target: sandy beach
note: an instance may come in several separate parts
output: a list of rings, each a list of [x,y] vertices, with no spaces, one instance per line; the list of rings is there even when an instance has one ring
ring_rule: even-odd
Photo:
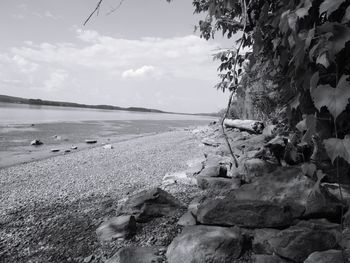
[[[96,238],[95,230],[103,218],[111,215],[117,201],[136,191],[159,185],[165,173],[179,171],[185,168],[188,160],[203,157],[203,148],[191,132],[184,129],[150,135],[119,142],[112,142],[114,149],[105,149],[97,147],[41,160],[0,169],[0,185],[1,189],[0,204],[1,229],[0,234],[0,262],[79,262],[85,257],[92,253],[99,254],[95,251],[101,249]],[[183,199],[189,194],[187,189],[187,193],[178,193],[178,198]]]

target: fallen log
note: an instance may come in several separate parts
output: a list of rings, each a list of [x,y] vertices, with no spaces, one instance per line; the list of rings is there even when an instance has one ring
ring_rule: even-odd
[[[250,120],[232,119],[225,119],[224,121],[224,125],[227,127],[235,128],[259,134],[261,134],[264,128],[264,126],[263,122],[254,120]]]

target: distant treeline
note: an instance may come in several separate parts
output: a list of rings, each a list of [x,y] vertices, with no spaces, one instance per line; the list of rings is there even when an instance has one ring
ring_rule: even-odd
[[[37,99],[29,99],[17,97],[2,95],[0,95],[0,102],[15,103],[22,104],[41,105],[52,106],[67,107],[88,108],[96,109],[117,110],[133,111],[146,112],[150,112],[165,113],[164,111],[139,107],[130,107],[126,108],[108,105],[92,105],[75,103],[67,102],[53,101]]]

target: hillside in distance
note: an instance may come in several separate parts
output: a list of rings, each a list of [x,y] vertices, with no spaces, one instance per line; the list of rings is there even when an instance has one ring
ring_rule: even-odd
[[[24,98],[5,95],[0,95],[0,102],[20,104],[38,105],[53,106],[65,107],[88,108],[96,109],[113,110],[133,111],[140,112],[146,112],[163,113],[172,114],[195,115],[210,116],[214,117],[218,116],[218,113],[200,113],[194,114],[184,113],[168,112],[159,110],[140,107],[121,107],[109,105],[93,105],[76,103],[68,102],[54,101],[38,99],[30,99]]]
[[[155,109],[151,109],[139,107],[125,107],[127,108],[122,107],[107,105],[95,105],[83,104],[68,102],[55,101],[36,99],[30,99],[18,97],[4,95],[0,95],[0,102],[13,103],[21,104],[40,105],[53,106],[66,107],[87,108],[97,109],[116,110],[132,111],[147,112],[166,113],[163,111]]]

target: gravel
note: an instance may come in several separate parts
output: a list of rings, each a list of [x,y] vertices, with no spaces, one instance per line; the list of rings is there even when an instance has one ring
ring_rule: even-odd
[[[188,131],[173,131],[112,144],[114,149],[104,149],[100,147],[7,168],[0,169],[0,262],[83,262],[86,257],[93,255],[93,262],[101,262],[110,256],[113,251],[108,250],[98,242],[95,233],[97,226],[105,219],[114,215],[114,211],[117,201],[137,191],[160,185],[165,173],[180,171],[187,168],[186,161],[203,156],[204,147],[200,147],[200,142]],[[197,190],[181,187],[181,193],[177,192],[177,196],[187,203],[191,197],[196,195]],[[145,240],[156,242],[159,238],[151,236],[143,236]],[[165,224],[170,220],[172,224],[177,218],[165,219]],[[161,235],[167,234],[165,229]],[[174,234],[179,230],[174,228]],[[157,225],[162,223],[156,220]],[[145,231],[141,231],[142,237]]]

